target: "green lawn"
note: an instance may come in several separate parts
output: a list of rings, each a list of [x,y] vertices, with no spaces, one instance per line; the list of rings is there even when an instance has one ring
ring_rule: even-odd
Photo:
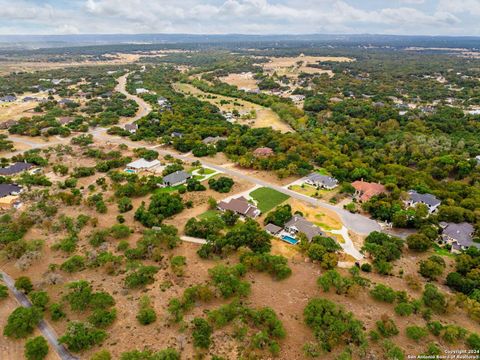
[[[217,217],[220,215],[220,211],[216,210],[207,210],[207,211],[203,213],[198,216],[199,219],[209,219]]]
[[[264,213],[268,212],[288,199],[289,199],[289,196],[270,188],[263,187],[255,190],[249,194],[257,203],[258,208]]]
[[[168,193],[176,191],[183,187],[185,187],[185,185],[181,184],[183,185],[179,185],[171,187],[161,187],[155,190],[154,192],[157,193]]]
[[[442,256],[455,257],[455,254],[452,253],[448,250],[440,247],[439,245],[435,244],[433,246],[435,253]]]

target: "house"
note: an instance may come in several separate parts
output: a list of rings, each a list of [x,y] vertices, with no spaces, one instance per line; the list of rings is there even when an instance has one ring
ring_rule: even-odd
[[[182,171],[177,171],[163,177],[163,186],[177,186],[186,183],[188,179],[189,179],[193,176],[191,174],[181,170]]]
[[[5,95],[7,96],[0,97],[0,102],[13,102],[17,100],[16,96],[9,95]]]
[[[374,196],[384,193],[386,193],[386,189],[384,185],[377,183],[371,183],[363,181],[358,181],[353,182],[352,185],[355,189],[354,198],[362,202],[368,201]]]
[[[17,174],[28,170],[35,166],[34,165],[30,163],[24,162],[17,162],[7,166],[9,167],[0,168],[0,176],[8,176]]]
[[[135,134],[138,129],[138,125],[134,123],[129,123],[131,124],[125,124],[125,127],[124,125],[125,130],[132,134]]]
[[[181,138],[183,137],[183,133],[179,132],[172,132],[171,135],[172,138]]]
[[[157,104],[162,107],[168,106],[169,104],[169,100],[163,97],[159,97],[157,100]]]
[[[28,102],[37,101],[37,98],[35,97],[27,96],[23,98],[22,101],[24,102]]]
[[[314,186],[318,188],[323,188],[331,190],[337,186],[338,186],[338,180],[329,176],[318,174],[320,173],[312,173],[306,177],[305,182],[306,183],[310,185]]]
[[[423,194],[419,193],[414,190],[410,190],[408,193],[408,198],[405,202],[408,207],[414,207],[419,204],[423,204],[427,206],[429,213],[433,213],[440,206],[441,202],[436,196],[427,193]]]
[[[12,195],[17,195],[21,193],[22,189],[22,187],[18,185],[14,184],[4,183],[2,184],[0,184],[0,198],[1,198]]]
[[[1,122],[0,125],[0,129],[4,130],[7,129],[8,129],[13,126],[18,124],[18,121],[14,120],[6,120],[8,121]]]
[[[19,207],[21,203],[20,204],[19,196],[15,195],[6,195],[8,196],[1,197],[0,200],[0,209],[5,210],[6,210]]]
[[[66,125],[74,121],[74,118],[72,117],[62,117],[58,119],[58,120],[61,125]]]
[[[440,240],[443,242],[452,246],[451,251],[454,252],[459,252],[467,249],[472,246],[480,248],[480,243],[473,242],[474,229],[473,225],[465,222],[457,224],[455,223],[451,223],[441,222],[440,225],[442,229]]]
[[[326,236],[324,232],[323,232],[315,225],[301,216],[295,214],[285,225],[284,227],[286,231],[293,235],[300,233],[304,233],[310,242],[315,236]]]
[[[265,231],[274,236],[278,235],[282,230],[282,228],[272,223],[268,223],[264,228]]]
[[[238,198],[234,198],[229,201],[230,202],[222,201],[218,203],[217,208],[221,211],[225,211],[229,210],[243,217],[255,218],[261,214],[261,211],[253,204],[249,203],[247,199],[243,197]]]
[[[208,137],[202,140],[202,143],[206,145],[215,145],[217,142],[222,140],[226,140],[226,138],[224,137],[217,136],[215,137]]]
[[[60,100],[59,99],[58,104],[59,104],[63,105],[74,104],[74,101],[70,99],[64,98]]]
[[[477,155],[475,158],[478,164],[480,165],[480,155]]]
[[[329,99],[330,102],[335,103],[339,103],[343,101],[343,100],[337,97],[333,97]]]
[[[269,157],[273,155],[274,153],[272,149],[268,147],[262,147],[258,148],[253,151],[253,155],[256,157]]]
[[[148,90],[144,88],[137,88],[136,91],[137,96],[139,94],[149,93],[149,90]]]
[[[161,166],[161,162],[159,160],[155,160],[149,161],[142,158],[141,158],[126,165],[126,169],[130,171],[127,172],[132,172],[136,173],[142,171],[152,171],[157,167]]]
[[[300,103],[305,100],[305,95],[302,95],[297,94],[293,95],[289,95],[289,97],[293,102],[298,104],[299,103]]]

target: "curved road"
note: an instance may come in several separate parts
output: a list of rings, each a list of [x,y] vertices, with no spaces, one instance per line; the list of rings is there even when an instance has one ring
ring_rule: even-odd
[[[127,99],[135,101],[138,104],[139,108],[136,114],[133,118],[129,118],[127,123],[132,123],[136,121],[149,114],[152,109],[150,105],[145,101],[141,98],[135,95],[133,95],[127,92],[126,87],[127,79],[130,73],[126,73],[126,74],[118,78],[117,79],[118,83],[115,88],[115,91],[119,92],[125,95]]]
[[[57,353],[62,360],[78,360],[78,358],[70,354],[66,348],[61,344],[59,344],[55,331],[51,327],[45,320],[41,320],[38,326],[43,335],[51,345]],[[2,271],[0,271],[0,275],[2,278],[5,284],[13,294],[18,302],[24,307],[31,307],[32,305],[29,299],[24,293],[17,290],[14,285],[14,281],[9,275]]]

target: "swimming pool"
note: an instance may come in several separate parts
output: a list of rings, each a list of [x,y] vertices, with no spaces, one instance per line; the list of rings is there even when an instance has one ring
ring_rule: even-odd
[[[131,169],[130,169],[125,169],[124,172],[131,174],[137,173],[133,170]]]
[[[281,238],[283,240],[293,245],[297,244],[298,242],[298,240],[290,236],[286,235],[282,235]]]

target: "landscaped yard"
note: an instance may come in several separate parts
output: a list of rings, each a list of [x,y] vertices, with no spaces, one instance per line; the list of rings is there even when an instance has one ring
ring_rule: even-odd
[[[455,257],[455,255],[448,250],[440,247],[439,245],[435,244],[433,246],[435,253],[442,256]]]
[[[257,202],[257,207],[264,213],[268,212],[288,199],[289,199],[289,196],[270,188],[263,187],[257,189],[253,191],[248,195]]]
[[[216,210],[208,210],[198,216],[199,219],[209,219],[217,217],[220,215],[220,211]]]

